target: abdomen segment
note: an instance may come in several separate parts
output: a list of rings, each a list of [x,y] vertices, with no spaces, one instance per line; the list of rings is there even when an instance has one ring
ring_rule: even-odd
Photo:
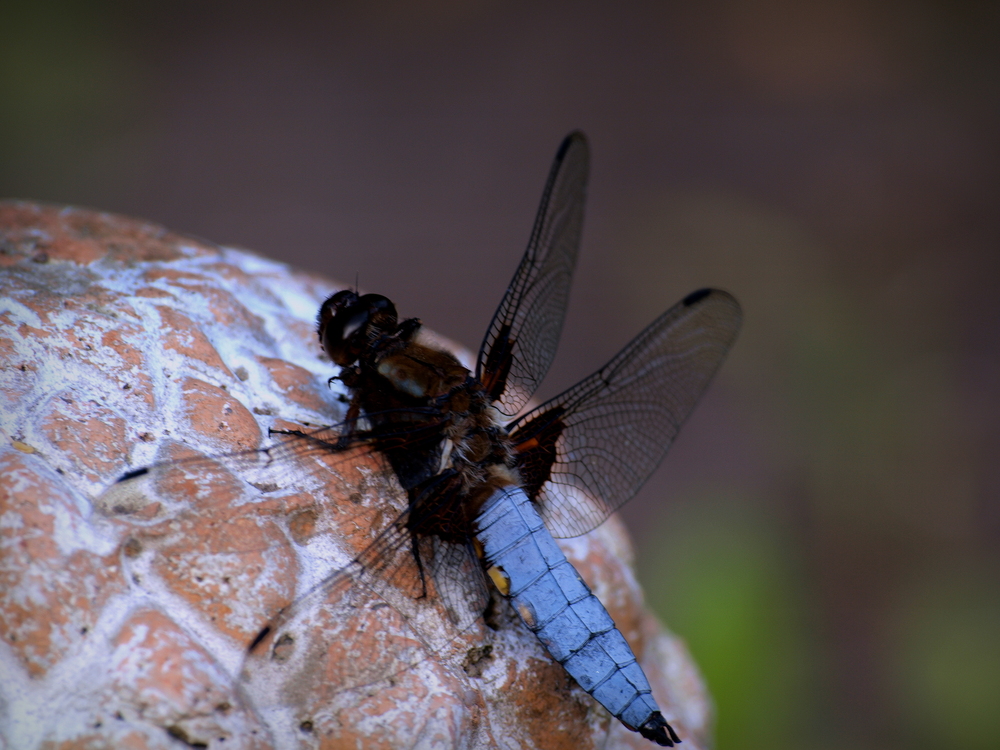
[[[526,493],[518,487],[507,487],[495,492],[485,503],[476,522],[476,535],[484,550],[484,558],[491,577],[503,594],[509,597],[527,627],[534,632],[550,654],[581,686],[627,727],[662,745],[671,746],[680,740],[662,716],[651,694],[649,684],[630,647],[599,600],[592,593],[558,547]]]

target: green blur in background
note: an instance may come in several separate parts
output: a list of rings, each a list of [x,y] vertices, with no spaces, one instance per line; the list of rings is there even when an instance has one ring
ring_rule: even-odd
[[[742,2],[692,4],[293,3],[281,9],[253,3],[6,2],[0,9],[0,194],[11,197],[70,203],[152,218],[172,229],[235,244],[378,291],[444,334],[475,347],[524,243],[548,161],[562,134],[578,126],[590,135],[594,159],[583,255],[551,392],[594,369],[666,306],[702,285],[733,291],[746,311],[742,336],[660,471],[627,510],[648,601],[668,626],[686,639],[715,696],[718,748],[986,749],[1000,747],[1000,88],[1000,11],[995,3]]]

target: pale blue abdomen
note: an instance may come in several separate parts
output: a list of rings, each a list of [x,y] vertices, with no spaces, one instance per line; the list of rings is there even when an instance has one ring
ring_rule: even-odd
[[[476,536],[483,546],[486,566],[499,568],[501,593],[508,595],[525,624],[537,636],[553,658],[588,692],[624,724],[635,731],[651,726],[666,724],[650,692],[650,686],[630,647],[599,600],[594,596],[556,544],[528,496],[519,487],[507,487],[494,493],[484,505],[476,522]],[[502,590],[509,581],[509,591]]]

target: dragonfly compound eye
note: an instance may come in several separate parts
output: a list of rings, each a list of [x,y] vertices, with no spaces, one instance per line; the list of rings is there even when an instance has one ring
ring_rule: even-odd
[[[318,317],[318,334],[324,349],[336,364],[346,366],[353,364],[363,353],[366,343],[377,338],[380,334],[394,330],[397,322],[395,307],[389,299],[381,295],[369,294],[360,297],[352,291],[344,290],[328,298],[321,308]]]

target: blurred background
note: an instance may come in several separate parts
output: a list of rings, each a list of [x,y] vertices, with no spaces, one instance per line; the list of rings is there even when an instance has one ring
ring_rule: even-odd
[[[718,702],[718,748],[1000,748],[1000,7],[997,3],[738,0],[695,3],[412,2],[306,3],[147,3],[7,0],[0,9],[0,195],[89,206],[149,218],[175,230],[245,247],[393,298],[401,311],[475,350],[523,249],[551,158],[565,133],[580,127],[590,136],[593,163],[583,250],[561,350],[544,392],[551,395],[597,367],[664,308],[701,285],[733,291],[745,308],[745,332],[665,463],[627,512],[649,601],[670,627],[687,638]]]

